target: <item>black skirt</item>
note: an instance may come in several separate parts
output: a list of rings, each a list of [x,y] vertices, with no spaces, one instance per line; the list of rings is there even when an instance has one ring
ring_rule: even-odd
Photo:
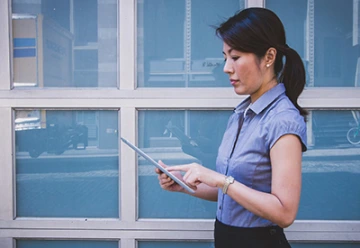
[[[215,248],[291,248],[284,234],[283,229],[277,226],[264,227],[246,228],[230,226],[222,223],[216,219],[214,233],[215,244]]]

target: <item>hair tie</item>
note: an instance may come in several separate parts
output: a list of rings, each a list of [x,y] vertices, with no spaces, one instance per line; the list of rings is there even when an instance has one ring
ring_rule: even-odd
[[[280,50],[285,56],[287,54],[290,49],[290,48],[286,43],[283,45],[279,45],[278,48],[279,52]]]

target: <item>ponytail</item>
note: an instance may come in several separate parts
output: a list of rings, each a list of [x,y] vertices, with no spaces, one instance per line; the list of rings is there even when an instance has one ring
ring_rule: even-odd
[[[302,92],[305,86],[306,81],[305,77],[305,70],[304,65],[301,58],[298,53],[287,45],[277,48],[280,52],[280,56],[276,58],[282,64],[282,54],[286,57],[284,68],[283,68],[279,77],[279,82],[282,82],[284,85],[286,90],[286,94],[291,101],[294,105],[299,111],[301,115],[305,118],[308,113],[309,112],[299,106],[298,102],[298,98]]]

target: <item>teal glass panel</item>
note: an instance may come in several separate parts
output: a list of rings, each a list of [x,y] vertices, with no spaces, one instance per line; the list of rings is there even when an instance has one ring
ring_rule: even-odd
[[[307,73],[307,86],[312,87],[360,87],[360,79],[359,75],[360,71],[359,20],[359,10],[360,6],[357,1],[349,0],[318,0],[314,1],[300,0],[266,0],[266,7],[278,14],[285,27],[289,46],[298,51],[304,62]]]
[[[308,151],[303,154],[303,175],[302,190],[300,206],[297,218],[302,219],[343,220],[360,220],[360,116],[360,110],[354,111],[312,111],[308,121]]]
[[[137,81],[139,87],[227,87],[231,86],[228,78],[223,72],[222,41],[216,37],[214,26],[218,25],[237,11],[244,8],[245,0],[227,0],[223,1],[213,0],[194,0],[190,1],[180,0],[172,0],[168,1],[156,0],[139,0],[137,3],[137,69]]]
[[[15,115],[16,180],[16,217],[74,217],[119,218],[119,175],[118,130],[118,111],[67,111],[45,110],[16,110]]]
[[[360,146],[359,111],[353,110],[351,111],[311,111],[308,120],[308,151],[303,154],[303,178],[301,199],[297,219],[350,220],[360,220],[360,207]],[[195,162],[202,163],[212,169],[215,169],[215,160],[217,149],[226,126],[227,119],[231,111],[139,111],[139,145],[156,160],[162,160],[169,165]],[[163,191],[159,186],[153,167],[139,157],[139,217],[144,218],[214,218],[215,204],[186,195]],[[202,144],[195,149],[193,144]],[[186,136],[191,137],[190,141]]]
[[[324,244],[308,243],[291,243],[291,247],[294,248],[358,248],[360,247],[360,243],[328,243]]]
[[[156,242],[152,241],[140,241],[142,242],[138,242],[138,248],[214,248],[214,244],[209,242],[189,242],[169,241],[160,241]]]
[[[194,162],[200,163],[209,168],[215,170],[215,162],[218,148],[227,124],[228,118],[233,111],[139,111],[139,146],[156,161],[161,160],[168,165],[183,164]],[[138,172],[139,178],[139,218],[215,218],[216,207],[216,203],[199,199],[188,195],[164,191],[159,185],[157,175],[154,171],[154,166],[143,159],[139,158]]]
[[[70,248],[118,248],[118,242],[116,241],[99,241],[71,240],[21,240],[17,240],[16,243],[16,248],[65,248],[63,247]]]
[[[189,242],[179,242],[171,241],[173,242],[165,241],[154,242],[146,241],[140,241],[142,242],[138,242],[138,248],[214,248],[214,244],[212,243]],[[328,243],[324,244],[308,243],[291,243],[291,247],[294,248],[359,248],[360,244],[358,243]]]
[[[105,1],[89,0],[85,1],[79,0],[44,0],[40,1],[12,1],[13,54],[13,73],[13,87],[35,87],[39,88],[48,87],[117,87],[117,4],[118,0],[109,0]]]

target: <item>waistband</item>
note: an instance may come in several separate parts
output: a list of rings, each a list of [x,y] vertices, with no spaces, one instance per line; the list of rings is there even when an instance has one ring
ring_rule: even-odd
[[[215,225],[215,232],[219,232],[221,233],[223,232],[235,234],[246,238],[255,237],[257,238],[266,237],[278,235],[284,233],[282,228],[278,226],[257,227],[248,227],[250,228],[244,227],[239,227],[227,225],[221,222],[217,219],[216,218]]]

